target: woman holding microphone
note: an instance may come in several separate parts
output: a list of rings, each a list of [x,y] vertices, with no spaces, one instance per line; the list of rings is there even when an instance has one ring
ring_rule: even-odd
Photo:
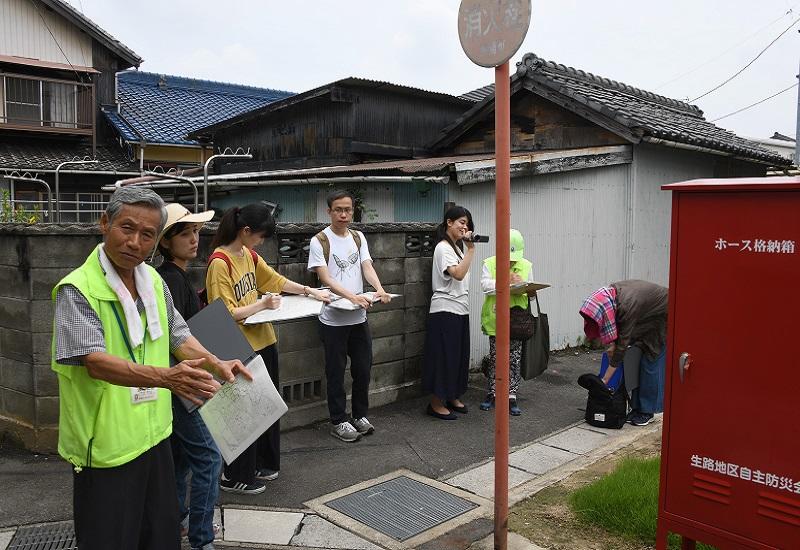
[[[457,420],[456,413],[467,414],[467,407],[460,399],[467,389],[470,352],[468,291],[469,285],[469,269],[474,258],[474,243],[470,241],[474,227],[471,214],[465,207],[453,206],[446,213],[436,232],[437,244],[434,251],[432,271],[432,285],[433,293],[428,317],[423,366],[422,389],[432,395],[425,413],[440,420]]]

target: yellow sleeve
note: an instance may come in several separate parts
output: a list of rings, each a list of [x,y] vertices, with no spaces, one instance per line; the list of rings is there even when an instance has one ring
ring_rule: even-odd
[[[270,292],[276,294],[282,292],[287,279],[271,268],[261,256],[258,256],[258,261],[256,267],[256,280],[258,291],[263,294]]]
[[[208,266],[206,278],[206,287],[209,303],[218,298],[221,298],[228,310],[232,312],[233,309],[240,306],[235,297],[233,286],[233,282],[229,274],[228,267],[225,261],[221,259],[214,259]]]

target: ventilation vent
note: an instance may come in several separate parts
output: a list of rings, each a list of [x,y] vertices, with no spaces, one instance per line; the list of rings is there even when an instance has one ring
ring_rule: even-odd
[[[800,527],[800,500],[781,495],[764,492],[758,492],[758,506],[757,513],[763,516],[795,526]]]
[[[295,405],[322,399],[322,382],[321,378],[315,378],[296,381],[290,384],[282,385],[281,391],[283,399],[286,403]]]
[[[722,504],[728,505],[731,503],[732,487],[731,483],[723,479],[719,479],[713,476],[700,473],[694,475],[692,486],[692,492],[695,496],[716,502]]]

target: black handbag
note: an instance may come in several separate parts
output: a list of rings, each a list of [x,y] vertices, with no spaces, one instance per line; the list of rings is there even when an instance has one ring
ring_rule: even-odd
[[[535,329],[534,324],[535,320],[530,310],[530,300],[527,309],[517,306],[511,307],[509,317],[510,335],[510,339],[525,341],[531,338],[534,334]]]
[[[537,314],[533,318],[533,323],[534,327],[533,336],[523,343],[523,352],[521,368],[521,375],[524,380],[529,380],[538,376],[547,369],[550,355],[550,344],[549,323],[547,314],[541,312],[538,297],[535,293],[534,296],[537,308]]]

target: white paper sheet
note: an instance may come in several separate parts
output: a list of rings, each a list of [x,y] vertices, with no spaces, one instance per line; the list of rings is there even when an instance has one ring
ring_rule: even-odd
[[[246,365],[253,376],[253,382],[248,381],[237,375],[236,383],[227,383],[208,401],[200,409],[200,414],[227,464],[233,461],[253,443],[289,409],[272,383],[261,355],[257,355]]]
[[[361,308],[349,300],[341,297],[335,297],[337,298],[328,305],[331,307],[342,310],[353,311]],[[377,303],[381,300],[375,297],[375,292],[366,292],[359,295],[365,297],[373,303]],[[393,299],[400,296],[399,294],[388,294]]]
[[[321,313],[323,302],[310,297],[298,295],[281,296],[281,306],[277,309],[266,309],[252,315],[245,320],[244,325],[258,324],[268,322],[276,322],[306,317],[317,316]]]

